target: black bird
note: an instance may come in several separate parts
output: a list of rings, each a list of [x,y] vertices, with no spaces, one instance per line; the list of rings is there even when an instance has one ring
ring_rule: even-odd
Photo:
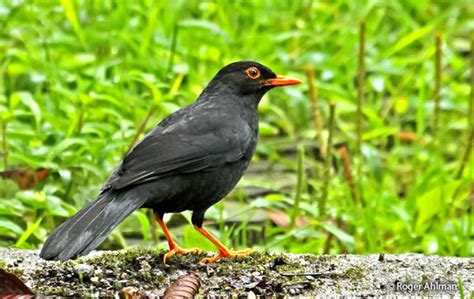
[[[194,103],[173,113],[163,120],[132,149],[114,171],[102,188],[98,197],[58,227],[47,239],[40,253],[41,258],[52,260],[65,260],[87,254],[101,244],[115,227],[134,211],[140,208],[151,208],[168,241],[170,251],[164,257],[164,261],[176,253],[194,252],[198,249],[186,250],[175,244],[162,218],[165,213],[173,213],[192,210],[192,222],[196,230],[206,237],[219,249],[215,257],[203,259],[204,263],[213,262],[223,257],[234,257],[251,253],[251,249],[236,251],[226,247],[202,227],[205,211],[227,195],[234,187],[243,175],[255,151],[258,137],[258,116],[257,107],[263,95],[273,87],[300,84],[299,80],[275,75],[273,71],[257,62],[249,61],[230,63],[218,72]]]

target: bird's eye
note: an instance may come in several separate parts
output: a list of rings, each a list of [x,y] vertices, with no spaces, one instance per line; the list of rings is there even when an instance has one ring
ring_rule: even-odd
[[[260,72],[258,68],[256,67],[251,67],[246,70],[246,72],[247,76],[252,79],[256,79],[260,77]]]

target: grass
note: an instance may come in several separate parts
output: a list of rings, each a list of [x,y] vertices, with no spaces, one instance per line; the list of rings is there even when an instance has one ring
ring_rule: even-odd
[[[472,70],[469,59],[474,10],[469,1],[263,1],[71,1],[7,1],[0,3],[0,110],[2,149],[1,167],[11,169],[22,167],[52,169],[52,174],[33,190],[21,191],[8,181],[0,181],[0,246],[38,248],[52,230],[96,195],[101,185],[132,144],[165,116],[194,100],[211,77],[225,64],[235,60],[250,59],[262,62],[278,73],[304,78],[308,65],[316,70],[313,75],[318,98],[310,100],[308,85],[272,91],[260,104],[261,137],[252,169],[230,198],[239,203],[239,212],[229,208],[229,199],[208,210],[207,217],[217,223],[212,230],[237,248],[248,244],[252,235],[264,229],[264,237],[253,241],[255,248],[274,251],[320,253],[418,252],[465,256],[473,256],[473,220],[474,156],[468,152],[469,114]],[[144,244],[149,242],[151,226],[145,211],[138,211],[113,234],[111,240],[123,240],[122,236],[139,236]],[[346,163],[332,150],[330,177],[324,178],[327,166],[317,153],[321,140],[328,140],[330,101],[337,107],[331,146],[347,148]],[[251,222],[264,208],[294,216],[294,228],[275,226],[265,217],[257,223]],[[190,247],[204,242],[198,234],[187,226],[178,241]],[[359,70],[359,23],[365,24],[364,77]],[[270,187],[271,193],[250,199],[246,186]],[[439,87],[435,81],[435,54],[440,52]],[[315,125],[315,111],[319,111],[321,125]],[[323,215],[319,211],[322,197],[326,198]],[[442,38],[437,49],[434,37],[439,33]],[[240,221],[227,225],[234,215]],[[352,175],[354,182],[347,182],[348,174]],[[304,161],[302,174],[298,161]],[[353,198],[357,192],[362,204]],[[462,174],[455,176],[462,164]],[[362,99],[359,115],[357,104]]]

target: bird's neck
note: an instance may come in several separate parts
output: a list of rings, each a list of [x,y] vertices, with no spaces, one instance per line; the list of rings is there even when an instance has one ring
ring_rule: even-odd
[[[256,111],[259,103],[266,91],[262,91],[261,94],[240,94],[230,85],[228,85],[221,81],[217,80],[212,80],[204,90],[198,98],[197,101],[202,101],[211,99],[214,101],[227,102],[229,105],[231,101],[235,102],[239,105],[245,106]]]

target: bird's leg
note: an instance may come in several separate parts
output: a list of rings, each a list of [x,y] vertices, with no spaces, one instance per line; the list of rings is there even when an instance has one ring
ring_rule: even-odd
[[[164,264],[171,257],[177,253],[181,254],[192,253],[197,253],[201,251],[197,248],[188,249],[184,249],[178,246],[174,241],[168,229],[161,216],[157,213],[155,213],[155,216],[156,220],[160,226],[163,231],[168,242],[169,247],[169,251],[164,255],[163,260]]]
[[[227,247],[218,240],[211,234],[207,230],[202,227],[195,225],[194,228],[208,239],[218,248],[219,252],[211,258],[205,258],[200,261],[200,263],[211,263],[215,262],[224,257],[236,257],[245,256],[250,254],[254,251],[252,249],[236,250]]]

